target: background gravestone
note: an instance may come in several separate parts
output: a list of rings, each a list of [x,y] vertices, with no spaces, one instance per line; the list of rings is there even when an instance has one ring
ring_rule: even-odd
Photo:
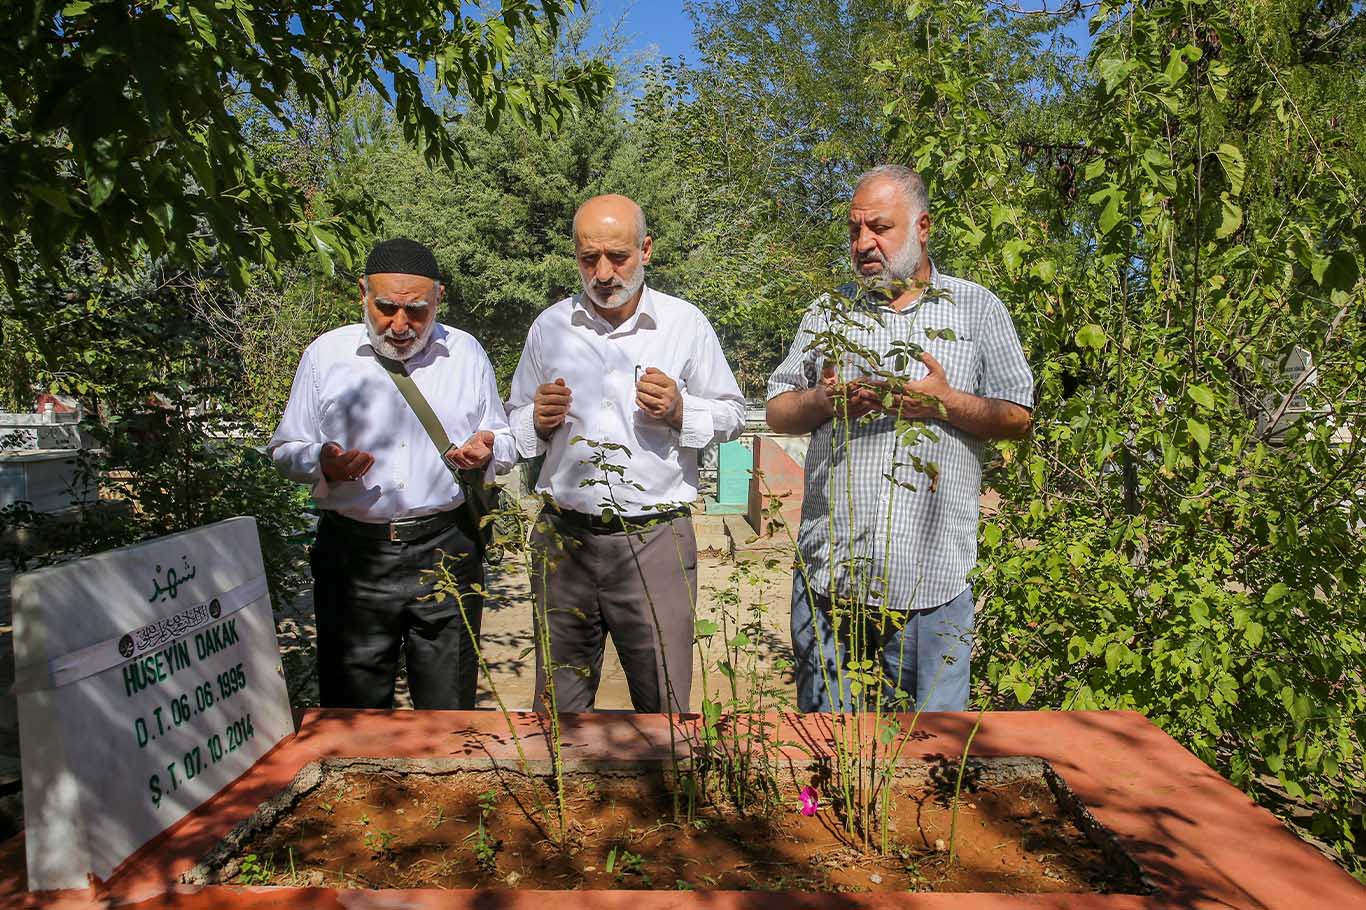
[[[238,518],[17,576],[13,582],[13,617],[29,890],[86,887],[89,874],[104,880],[130,854],[239,776],[293,728],[255,520]]]

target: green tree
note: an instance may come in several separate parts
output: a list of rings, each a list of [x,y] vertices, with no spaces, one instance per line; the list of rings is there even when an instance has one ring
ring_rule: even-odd
[[[766,329],[807,302],[791,289],[840,267],[839,207],[854,173],[882,158],[912,164],[928,178],[935,224],[930,248],[939,266],[994,289],[1014,315],[1039,381],[1034,438],[998,447],[988,481],[1003,497],[1001,511],[984,523],[977,587],[987,600],[978,636],[983,698],[996,707],[1139,709],[1251,794],[1331,844],[1359,875],[1366,706],[1364,422],[1361,387],[1366,365],[1363,208],[1366,22],[1352,4],[1290,1],[1219,8],[1185,0],[1100,6],[1088,59],[1070,57],[1062,31],[1082,10],[1050,16],[1012,14],[1001,4],[954,0],[823,7],[819,22],[776,0],[699,4],[702,66],[673,98],[692,145],[678,141],[680,172],[719,250],[741,251],[749,236],[769,239],[756,261],[796,263],[787,282],[746,275],[714,298],[773,315]],[[1282,373],[1296,346],[1310,351],[1316,370],[1297,378]]]
[[[450,14],[445,4],[426,2],[257,5],[247,2],[35,2],[7,5],[3,22],[11,51],[0,65],[0,165],[7,177],[0,195],[5,288],[0,300],[6,390],[23,407],[38,388],[76,394],[87,404],[100,445],[84,466],[129,508],[98,512],[56,541],[52,559],[94,551],[241,513],[256,515],[276,597],[297,589],[304,502],[297,488],[280,480],[259,450],[262,411],[241,406],[242,390],[262,380],[240,329],[261,327],[267,312],[302,338],[333,319],[332,268],[352,262],[374,225],[372,201],[363,193],[338,193],[335,179],[373,140],[376,119],[394,127],[388,140],[417,147],[427,162],[449,167],[467,158],[466,136],[498,125],[506,112],[532,130],[553,129],[583,104],[594,104],[610,87],[607,69],[587,59],[549,74],[509,72],[508,60],[521,44],[547,44],[574,3],[557,0],[505,0],[486,19]],[[272,300],[285,273],[323,276]],[[19,509],[3,517],[6,524],[46,522]],[[359,100],[373,101],[368,117],[344,116]],[[250,288],[262,305],[252,308],[241,292]]]
[[[894,153],[926,172],[937,209],[940,258],[999,291],[1016,314],[1041,383],[1033,440],[1004,446],[992,482],[1004,497],[1000,513],[985,524],[978,588],[988,599],[979,630],[985,699],[1040,708],[1124,708],[1142,711],[1240,786],[1276,807],[1287,797],[1309,810],[1308,829],[1333,845],[1359,874],[1366,709],[1364,424],[1360,385],[1366,369],[1362,137],[1366,122],[1361,69],[1335,65],[1362,56],[1362,21],[1350,8],[1285,2],[1220,8],[1183,0],[1104,7],[1092,22],[1095,37],[1084,82],[1048,103],[1027,134],[1009,111],[1029,109],[1000,80],[988,50],[1009,22],[970,0],[916,4],[911,38],[878,64],[892,103]],[[1316,371],[1297,378],[1282,373],[1295,346],[1311,351]],[[1279,420],[1298,395],[1307,408],[1286,430]]]
[[[10,50],[0,65],[0,167],[8,177],[0,197],[5,249],[0,261],[11,288],[18,282],[19,262],[11,251],[22,236],[30,238],[37,266],[59,270],[72,243],[88,240],[109,262],[129,266],[145,253],[189,263],[216,258],[239,289],[246,286],[249,264],[273,266],[306,252],[349,260],[365,221],[365,208],[318,213],[305,190],[256,157],[243,132],[244,115],[255,105],[285,129],[302,116],[336,112],[344,99],[366,84],[391,103],[403,136],[432,162],[451,164],[464,153],[458,132],[449,130],[436,101],[447,94],[463,99],[458,115],[494,127],[505,111],[536,127],[554,126],[581,104],[595,100],[607,89],[607,70],[595,61],[560,72],[555,79],[510,76],[504,68],[518,41],[549,41],[573,0],[504,0],[487,19],[451,13],[447,4],[424,0],[401,0],[378,5],[359,2],[259,4],[247,0],[127,3],[116,0],[29,0],[7,5],[2,27]]]
[[[97,409],[84,424],[97,446],[79,454],[78,470],[99,486],[104,501],[86,510],[78,524],[56,521],[20,506],[0,513],[0,527],[29,527],[43,543],[39,557],[21,547],[4,553],[21,567],[104,550],[243,514],[257,519],[268,580],[276,600],[290,597],[306,583],[298,548],[306,527],[303,492],[278,476],[268,458],[254,446],[250,427],[231,407],[223,407],[242,380],[241,362],[232,347],[220,341],[227,334],[204,299],[215,293],[225,300],[231,296],[221,282],[205,281],[185,270],[151,265],[134,274],[104,268],[100,257],[90,252],[73,260],[59,286],[35,272],[22,278],[19,291],[29,299],[46,301],[55,331],[27,353],[52,387],[77,392]]]

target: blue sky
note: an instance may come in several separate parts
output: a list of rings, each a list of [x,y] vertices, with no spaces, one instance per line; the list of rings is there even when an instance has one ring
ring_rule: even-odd
[[[618,21],[622,23],[621,32],[627,38],[626,55],[652,52],[662,57],[685,56],[689,63],[696,63],[697,55],[693,42],[691,20],[683,8],[682,0],[595,0],[595,34],[602,34]]]
[[[594,35],[602,35],[616,22],[621,21],[621,32],[627,38],[626,55],[654,53],[662,57],[676,57],[683,55],[691,64],[698,61],[693,41],[691,20],[683,8],[683,0],[594,0]],[[1077,18],[1070,23],[1065,33],[1076,42],[1078,54],[1085,54],[1090,44],[1085,18]],[[1023,0],[1018,4],[1022,9],[1059,8],[1059,0]]]

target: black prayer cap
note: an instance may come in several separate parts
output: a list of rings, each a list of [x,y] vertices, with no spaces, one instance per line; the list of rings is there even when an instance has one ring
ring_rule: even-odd
[[[364,274],[395,273],[426,277],[442,282],[442,275],[434,255],[428,247],[411,239],[399,237],[377,243],[367,257]]]

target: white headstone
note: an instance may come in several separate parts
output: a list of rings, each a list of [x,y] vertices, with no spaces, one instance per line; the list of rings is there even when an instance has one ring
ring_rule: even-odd
[[[13,581],[12,596],[29,889],[86,888],[91,875],[103,880],[133,852],[241,775],[293,728],[255,520],[235,519],[17,576]]]

